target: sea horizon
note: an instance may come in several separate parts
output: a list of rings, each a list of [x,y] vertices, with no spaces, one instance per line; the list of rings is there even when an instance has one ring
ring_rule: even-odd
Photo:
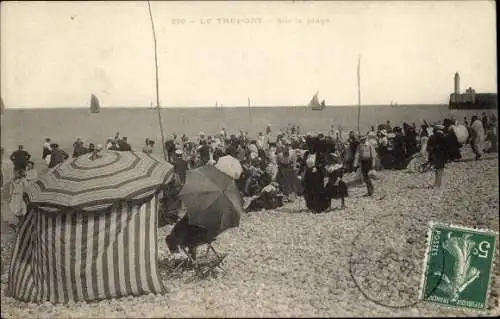
[[[270,108],[312,108],[311,106],[297,105],[283,105],[261,106],[224,106],[226,105],[218,106],[213,105],[211,106],[160,106],[160,108],[165,109],[222,109],[249,108],[253,109]],[[434,106],[439,107],[448,106],[448,103],[426,103],[416,104],[411,104],[361,104],[360,107],[427,107]],[[69,107],[65,106],[35,107],[8,107],[6,105],[4,110],[40,110],[83,109],[90,109],[90,106],[73,106]],[[99,110],[112,109],[155,109],[157,106],[101,106]],[[358,107],[358,104],[350,105],[326,105],[325,108],[349,108]]]

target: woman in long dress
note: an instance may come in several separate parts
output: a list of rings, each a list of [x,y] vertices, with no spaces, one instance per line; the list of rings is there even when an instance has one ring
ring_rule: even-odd
[[[26,212],[27,210],[26,204],[23,199],[23,195],[25,187],[26,180],[27,179],[23,176],[14,179],[11,183],[12,190],[9,202],[9,214],[8,219],[12,225],[17,225],[19,221]]]
[[[278,171],[276,179],[280,187],[282,194],[286,196],[289,201],[293,201],[296,193],[296,189],[295,188],[297,177],[296,173],[294,169],[294,159],[290,149],[289,145],[287,145],[282,152],[278,154]]]

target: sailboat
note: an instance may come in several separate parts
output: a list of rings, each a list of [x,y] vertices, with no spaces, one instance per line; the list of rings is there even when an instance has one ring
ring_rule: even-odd
[[[93,94],[91,94],[90,109],[92,114],[93,113],[100,113],[100,105],[99,101],[95,95]]]
[[[312,110],[323,110],[325,107],[326,109],[325,100],[323,100],[320,104],[318,97],[319,92],[316,92],[316,93],[311,100],[309,104],[309,108],[310,106]]]

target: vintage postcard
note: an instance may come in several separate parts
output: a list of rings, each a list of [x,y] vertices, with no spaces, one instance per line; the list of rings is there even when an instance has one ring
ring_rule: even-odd
[[[485,1],[1,1],[0,6],[1,203],[1,318],[64,317],[304,317],[499,316],[500,267],[498,262],[499,202],[496,2]],[[430,221],[442,223],[428,230]]]

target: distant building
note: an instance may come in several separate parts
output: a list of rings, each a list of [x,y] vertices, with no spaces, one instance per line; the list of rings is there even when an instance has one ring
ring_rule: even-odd
[[[497,108],[497,93],[478,93],[471,87],[466,89],[465,93],[460,93],[460,77],[458,73],[455,73],[454,80],[454,93],[450,94],[449,107],[451,109],[493,109]]]

